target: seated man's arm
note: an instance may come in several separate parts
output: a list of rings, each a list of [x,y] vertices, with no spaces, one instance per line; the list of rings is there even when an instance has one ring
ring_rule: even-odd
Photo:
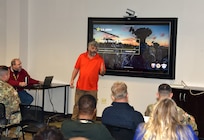
[[[31,84],[37,84],[42,83],[38,80],[36,80],[30,77],[29,82],[29,84],[33,85]]]
[[[9,78],[8,83],[14,87],[18,87],[20,82],[16,80],[12,80],[10,79]]]
[[[196,122],[194,117],[183,110],[182,108],[178,107],[177,106],[178,113],[181,120],[181,124],[182,123],[186,125],[187,124],[191,125],[194,131],[197,132],[198,131]]]
[[[31,78],[31,77],[25,69],[24,71],[24,76],[28,78],[28,84],[32,85],[35,84],[39,84],[40,82],[41,81]]]
[[[184,114],[188,123],[189,124],[190,124],[195,132],[198,131],[196,122],[194,117],[191,115],[185,112],[185,114]],[[196,132],[196,134],[197,134],[197,133]]]

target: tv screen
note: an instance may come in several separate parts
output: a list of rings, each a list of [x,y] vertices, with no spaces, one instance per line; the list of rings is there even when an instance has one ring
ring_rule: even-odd
[[[175,79],[175,65],[176,47],[177,25],[177,18],[94,18],[88,17],[88,41],[95,40],[98,44],[98,52],[104,59],[107,71],[106,72],[107,75],[127,76],[136,77],[156,78],[165,79]]]

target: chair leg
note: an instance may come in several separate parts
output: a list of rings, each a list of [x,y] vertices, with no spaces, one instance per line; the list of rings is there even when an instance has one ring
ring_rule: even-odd
[[[23,140],[25,140],[24,132],[22,130]]]
[[[5,135],[7,138],[9,131],[9,129],[7,127],[5,131]]]
[[[25,140],[25,132],[24,132],[22,127],[21,126],[22,137],[23,135],[23,140]]]
[[[15,132],[16,137],[19,138],[20,136],[21,130],[22,130],[20,126],[17,126]]]

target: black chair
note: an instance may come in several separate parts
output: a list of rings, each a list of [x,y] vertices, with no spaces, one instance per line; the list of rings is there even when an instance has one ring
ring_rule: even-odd
[[[134,134],[135,134],[135,130],[126,128],[118,127],[116,126],[106,125],[106,127],[109,131],[111,134],[114,139],[115,137],[115,140],[133,140]]]
[[[7,123],[8,125],[8,120],[6,118],[6,112],[5,105],[2,103],[0,103],[0,131],[1,135],[2,133],[6,128]]]
[[[0,103],[0,139],[11,140],[18,140],[18,138],[11,138],[7,137],[8,135],[8,130],[13,127],[19,126],[19,124],[10,124],[10,119],[6,119],[6,109],[4,104],[2,103]],[[14,111],[16,112],[12,112],[9,116],[13,115],[11,114],[19,113],[19,111]],[[2,132],[5,131],[5,136],[2,136]]]
[[[21,129],[23,136],[23,140],[25,140],[24,132],[25,133],[31,133],[33,136],[36,132],[37,133],[38,130],[46,125],[47,125],[44,120],[44,111],[42,107],[33,105],[28,105],[20,104],[20,110],[22,119],[20,123],[21,128],[22,130]]]

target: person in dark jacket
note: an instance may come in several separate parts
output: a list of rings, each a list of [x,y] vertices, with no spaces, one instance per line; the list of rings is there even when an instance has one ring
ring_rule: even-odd
[[[128,100],[128,96],[127,85],[123,82],[116,82],[112,85],[111,89],[112,93],[112,97],[111,95],[113,101],[111,106],[105,108],[102,114],[102,123],[105,125],[117,126],[120,127],[135,130],[140,123],[144,122],[144,120],[143,116],[140,112],[135,110],[132,106],[129,105]]]

